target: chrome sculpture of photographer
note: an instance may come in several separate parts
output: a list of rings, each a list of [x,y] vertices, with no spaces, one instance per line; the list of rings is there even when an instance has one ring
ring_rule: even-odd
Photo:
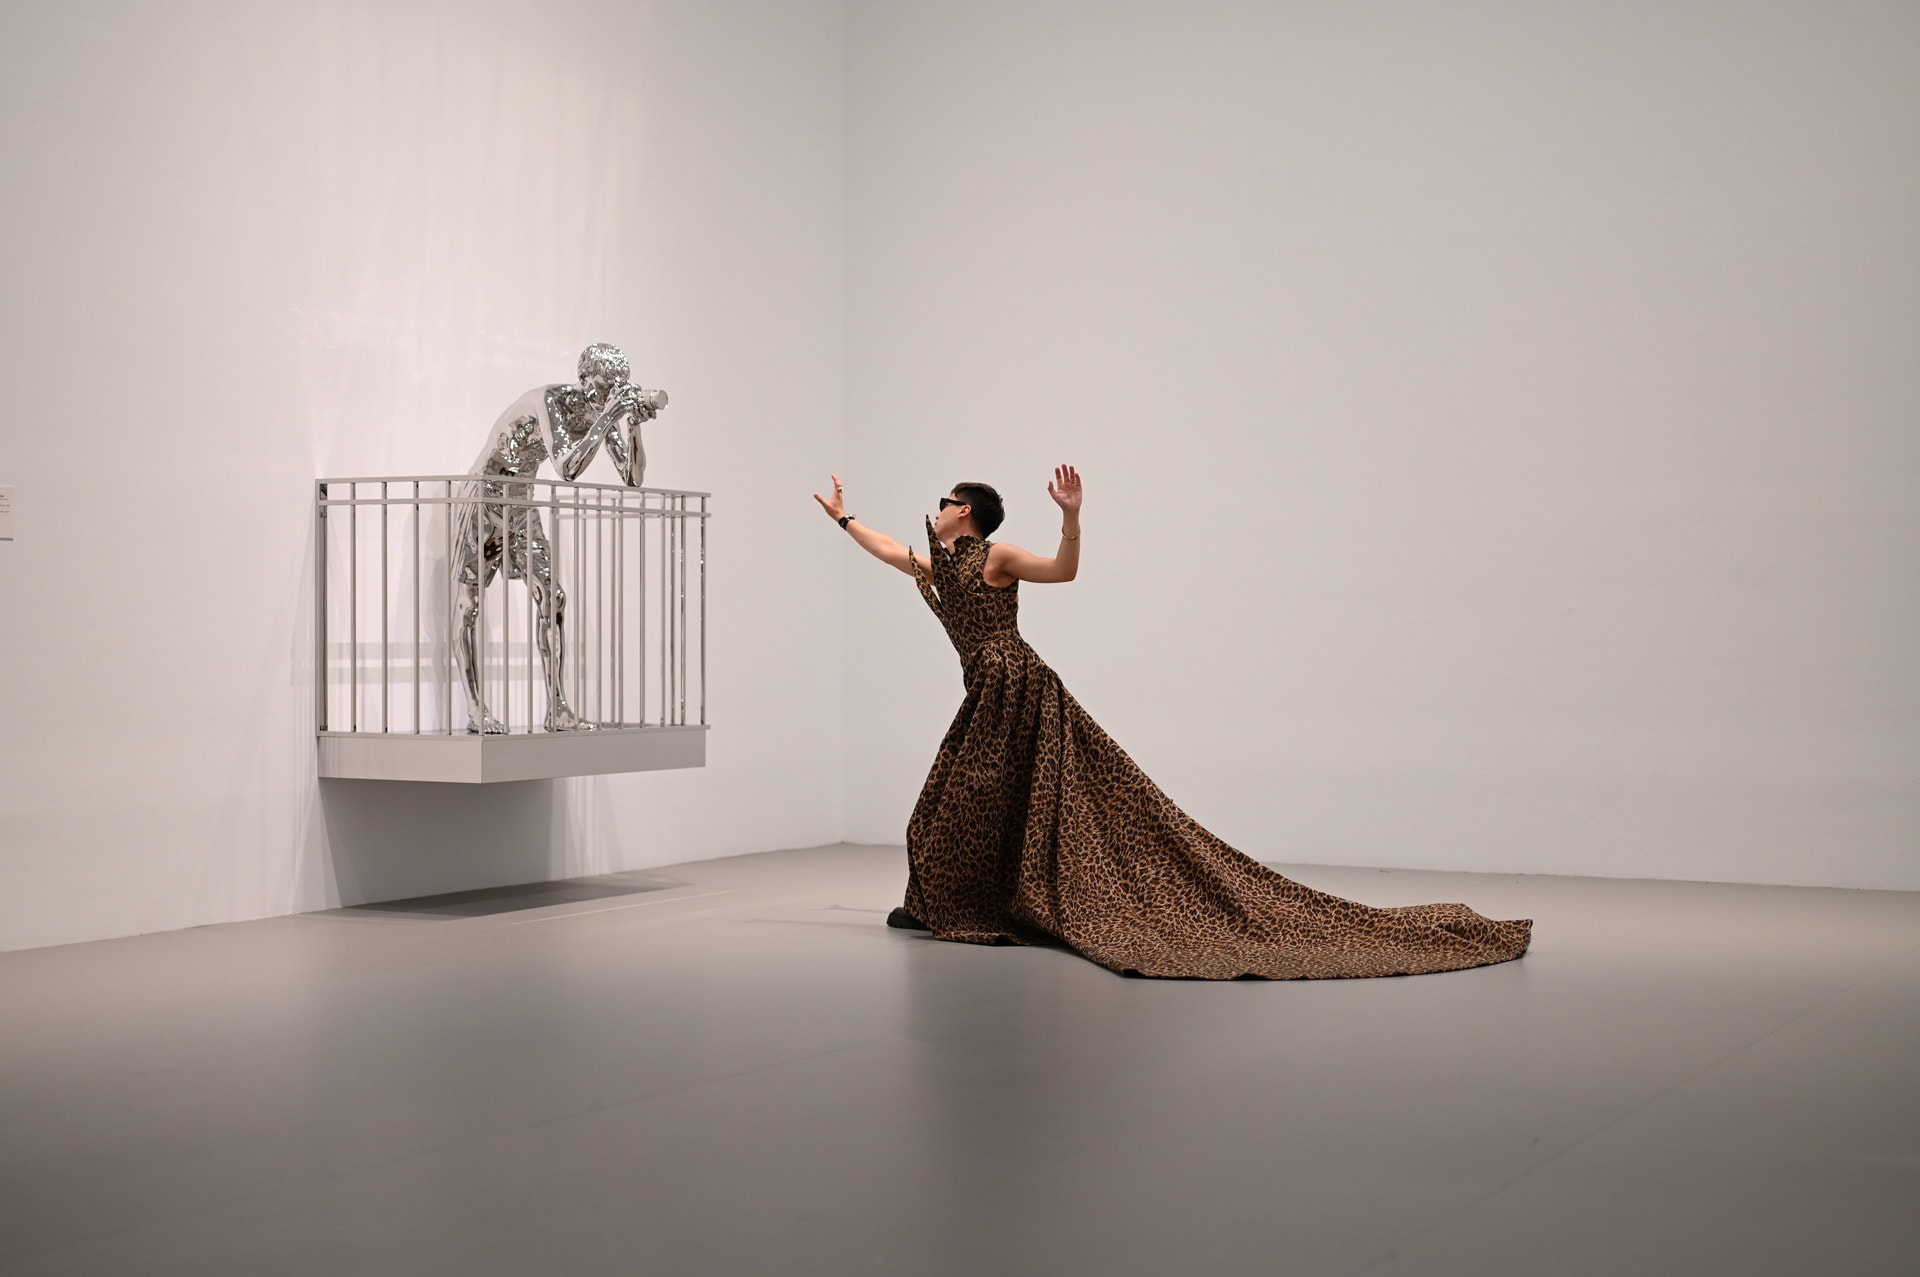
[[[535,479],[542,462],[550,460],[561,481],[575,482],[604,444],[624,484],[641,486],[646,466],[639,427],[667,405],[666,392],[632,385],[627,357],[613,345],[593,344],[581,353],[578,384],[547,385],[525,393],[502,413],[483,452],[469,472],[482,480],[462,487],[462,501],[456,505],[457,625],[455,648],[467,699],[469,733],[504,734],[508,729],[486,707],[474,644],[481,597],[504,563],[508,578],[525,580],[535,603],[535,627],[547,692],[545,731],[586,731],[597,725],[578,716],[567,704],[564,687],[566,593],[553,579],[550,545],[530,484],[510,481]]]

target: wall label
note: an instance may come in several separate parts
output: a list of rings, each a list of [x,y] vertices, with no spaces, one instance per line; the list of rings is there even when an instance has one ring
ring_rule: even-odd
[[[11,485],[0,486],[0,540],[10,540],[14,538],[14,504],[13,500],[14,490]]]

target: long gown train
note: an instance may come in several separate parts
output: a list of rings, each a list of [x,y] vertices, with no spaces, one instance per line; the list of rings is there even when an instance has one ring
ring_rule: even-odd
[[[1219,979],[1254,976],[1281,979],[1363,977],[1439,972],[1508,961],[1527,951],[1532,921],[1491,921],[1461,903],[1375,908],[1313,890],[1260,864],[1209,833],[1172,802],[1094,721],[1017,631],[1017,582],[1002,590],[984,582],[988,541],[961,536],[947,552],[928,525],[929,561],[915,563],[918,588],[951,637],[963,664],[966,696],[945,737],[909,822],[906,909],[941,939],[978,943],[1066,944],[1101,966],[1130,975]]]

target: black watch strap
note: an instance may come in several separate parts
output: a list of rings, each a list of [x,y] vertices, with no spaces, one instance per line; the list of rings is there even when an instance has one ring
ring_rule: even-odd
[[[837,520],[840,527],[844,530],[849,522],[855,517],[849,514],[843,516]]]

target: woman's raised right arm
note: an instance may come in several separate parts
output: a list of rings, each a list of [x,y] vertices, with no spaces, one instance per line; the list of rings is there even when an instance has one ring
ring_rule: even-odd
[[[855,518],[848,518],[843,526],[858,544],[881,561],[909,575],[917,575],[910,551],[895,539],[865,525]],[[845,516],[843,486],[838,475],[833,475],[833,495],[830,500],[817,493],[813,494],[831,519],[838,521]]]

